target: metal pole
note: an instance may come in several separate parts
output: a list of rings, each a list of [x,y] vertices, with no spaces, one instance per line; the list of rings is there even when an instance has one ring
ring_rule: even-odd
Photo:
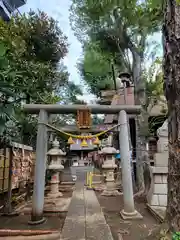
[[[121,212],[121,216],[125,219],[132,218],[142,218],[142,216],[135,210],[133,194],[132,179],[131,169],[130,156],[129,142],[128,133],[127,114],[124,110],[122,110],[119,115],[120,131],[119,135],[120,141],[120,149],[122,168],[122,174],[123,190],[124,208]]]
[[[116,77],[115,74],[114,64],[112,62],[111,64],[112,70],[112,74],[113,78],[115,91],[117,91]]]
[[[13,156],[12,147],[9,148],[10,153],[9,156],[10,156],[9,161],[9,170],[8,185],[8,194],[7,201],[6,212],[4,213],[8,214],[11,214],[12,210],[12,204],[11,206],[12,196],[12,170],[13,160]],[[6,160],[7,162],[7,159]]]
[[[4,189],[5,191],[4,187],[5,183],[4,185],[5,179],[5,173],[6,167],[5,169],[6,165],[6,160],[7,162],[6,156],[7,158],[6,153],[6,147],[4,147],[3,152],[4,159],[3,160],[3,168],[2,166],[3,170],[3,175],[2,188],[3,198],[4,196],[4,191],[5,193]],[[8,182],[9,184],[9,179]]]
[[[48,121],[48,115],[46,111],[42,110],[40,110],[39,114],[37,138],[36,147],[36,159],[35,170],[34,185],[33,194],[32,211],[31,220],[28,224],[39,224],[44,222],[46,218],[43,218],[44,199],[45,179],[46,164],[47,144],[47,129],[45,125],[40,123],[47,123]]]
[[[124,105],[128,104],[127,103],[127,98],[126,94],[127,96],[126,86],[126,82],[124,82],[123,85],[124,99]]]

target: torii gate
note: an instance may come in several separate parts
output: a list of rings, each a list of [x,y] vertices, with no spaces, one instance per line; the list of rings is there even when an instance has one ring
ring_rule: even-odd
[[[121,212],[121,216],[125,219],[132,218],[139,218],[143,217],[135,210],[134,204],[133,193],[132,180],[130,158],[129,139],[128,135],[127,114],[140,114],[141,110],[141,106],[119,105],[114,106],[110,105],[60,105],[56,104],[52,105],[34,104],[26,104],[22,107],[26,113],[33,114],[39,114],[38,124],[38,128],[36,146],[36,160],[35,171],[34,184],[32,205],[31,224],[39,224],[44,222],[43,214],[44,202],[45,178],[46,165],[47,143],[47,129],[48,117],[49,114],[70,114],[75,113],[79,110],[89,109],[92,114],[119,114],[118,123],[120,124],[119,128],[120,150],[122,165],[122,174],[123,190],[124,208]]]

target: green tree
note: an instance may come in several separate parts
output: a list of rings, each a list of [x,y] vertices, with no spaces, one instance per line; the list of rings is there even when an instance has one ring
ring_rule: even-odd
[[[33,143],[36,135],[36,118],[28,115],[21,112],[21,103],[55,103],[63,101],[63,94],[69,102],[74,101],[76,93],[81,94],[79,86],[73,85],[68,80],[69,75],[62,61],[68,50],[67,37],[63,34],[56,21],[48,17],[45,13],[41,12],[36,13],[30,12],[29,14],[13,18],[7,23],[0,19],[0,40],[6,48],[6,59],[7,65],[1,75],[4,79],[3,88],[7,91],[12,90],[14,95],[13,98],[19,98],[17,103],[12,102],[11,105],[14,112],[13,116],[13,120],[9,121],[8,126],[6,131],[8,136],[12,135],[17,140],[21,141],[25,144],[29,144]],[[5,95],[0,96],[11,102],[12,96]],[[5,114],[6,106],[0,110],[2,110],[2,116]],[[1,126],[5,127],[4,123],[2,122]],[[18,131],[14,131],[15,128]]]
[[[144,107],[147,109],[151,103],[153,106],[152,101],[155,104],[157,100],[160,100],[160,97],[164,95],[163,86],[163,80],[162,63],[162,59],[157,58],[151,65],[150,67],[146,69],[143,73],[143,77],[145,82],[146,95],[146,99]]]
[[[105,53],[104,54],[97,43],[89,43],[84,45],[84,56],[80,61],[78,64],[78,68],[82,77],[84,81],[87,85],[91,93],[94,94],[99,97],[100,95],[100,90],[110,89],[113,88],[112,72],[111,63],[111,58],[113,58],[109,55],[111,54]]]
[[[95,125],[103,124],[104,122],[104,118],[102,117],[97,116],[99,115],[94,115],[92,118],[92,124]]]
[[[21,101],[21,97],[18,97],[17,93],[18,89],[15,84],[15,86],[14,87],[14,82],[22,80],[22,76],[14,69],[9,66],[9,61],[7,57],[7,49],[4,43],[0,41],[0,146],[2,146],[4,142],[8,142],[9,140],[8,136],[11,135],[11,130],[10,126],[15,119],[14,117],[15,113],[14,109],[17,104]]]
[[[68,81],[68,83],[62,87],[60,92],[62,97],[62,102],[65,104],[76,103],[78,100],[78,96],[82,96],[83,95],[82,90],[80,85],[76,85],[74,82],[70,81]]]
[[[49,62],[52,64],[59,64],[59,61],[64,58],[68,51],[68,47],[67,38],[59,27],[57,22],[51,17],[50,17],[45,13],[41,11],[36,12],[30,11],[29,14],[23,16],[15,19],[15,23],[20,27],[21,34],[26,42],[27,44],[27,48],[26,57],[29,57],[30,60],[34,59],[43,62]]]
[[[58,92],[60,87],[68,80],[68,74],[65,68],[60,61],[64,57],[67,52],[67,48],[68,46],[66,38],[58,27],[56,22],[52,18],[48,18],[46,14],[42,12],[36,14],[31,12],[26,16],[13,18],[8,24],[0,20],[0,38],[7,46],[9,50],[8,53],[8,58],[10,61],[11,66],[19,71],[23,73],[23,81],[16,83],[19,87],[22,97],[26,96],[28,103],[29,101],[36,102],[43,102],[41,97],[51,92]],[[58,64],[62,64],[59,67]]]
[[[126,0],[122,1],[103,1],[96,3],[88,1],[74,0],[71,8],[72,14],[71,16],[72,26],[78,38],[82,41],[86,41],[87,36],[94,41],[100,42],[100,47],[105,51],[109,51],[114,57],[116,55],[120,60],[124,59],[124,66],[125,70],[129,70],[129,65],[126,60],[129,53],[132,59],[130,72],[132,75],[135,86],[135,100],[136,104],[145,104],[145,83],[142,79],[143,65],[145,58],[146,45],[148,36],[153,33],[160,30],[163,15],[162,8],[162,1],[155,2],[150,0],[148,1],[140,1],[134,0],[130,1]],[[145,145],[140,143],[145,143],[145,137],[140,134],[141,121],[139,117],[137,117],[136,125],[137,137],[136,144],[137,142],[137,173],[139,188],[144,189],[142,162]]]
[[[167,104],[164,98],[163,81],[162,63],[161,59],[157,58],[151,65],[151,66],[144,70],[142,75],[142,79],[145,83],[145,87],[146,91],[144,104],[142,106],[142,115],[143,115],[141,127],[140,131],[147,139],[153,134],[154,136],[156,129],[157,131],[156,125],[159,126],[163,124],[164,120],[165,117],[167,113],[166,109],[163,109],[163,106]],[[149,122],[150,115],[152,108],[157,104],[158,104],[162,106],[162,112],[161,112],[159,117],[155,117]]]

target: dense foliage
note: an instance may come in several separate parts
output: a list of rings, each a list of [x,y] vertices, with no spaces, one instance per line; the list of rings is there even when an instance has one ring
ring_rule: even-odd
[[[110,54],[104,53],[97,44],[89,43],[84,46],[84,55],[83,59],[81,59],[78,65],[78,68],[82,77],[87,85],[91,93],[96,95],[97,96],[101,95],[100,94],[100,89],[111,89],[112,86],[113,88],[112,76],[111,59]]]
[[[162,1],[144,1],[130,0],[118,1],[103,1],[96,3],[90,1],[74,0],[71,9],[72,12],[71,17],[72,26],[79,40],[86,44],[87,41],[89,45],[98,45],[101,50],[102,54],[108,53],[108,59],[114,62],[119,72],[120,71],[127,71],[131,73],[137,88],[139,80],[142,62],[146,60],[148,48],[149,47],[148,36],[160,30],[163,13],[162,12]],[[90,84],[89,74],[86,74],[87,56],[89,53],[89,48],[85,47],[84,50],[84,68],[80,69],[85,81]],[[92,85],[94,84],[95,78],[100,91],[103,86],[101,75],[97,77],[92,75]],[[102,69],[99,63],[96,67]],[[156,45],[156,43],[151,43],[151,44]],[[98,56],[99,54],[99,48],[98,50]]]
[[[26,144],[31,144],[35,142],[36,130],[36,117],[25,114],[20,110],[22,103],[55,103],[64,101],[72,102],[77,100],[76,96],[82,94],[80,87],[71,82],[68,81],[68,72],[62,61],[68,51],[68,45],[67,38],[62,32],[57,23],[54,19],[49,17],[44,13],[39,11],[38,13],[30,12],[29,14],[12,18],[9,23],[4,22],[1,18],[0,23],[0,66],[1,72],[0,76],[1,92],[1,116],[0,120],[1,136],[9,138],[13,140],[20,141]]]

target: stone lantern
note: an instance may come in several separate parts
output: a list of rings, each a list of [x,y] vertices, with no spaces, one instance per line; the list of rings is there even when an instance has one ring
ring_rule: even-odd
[[[124,87],[126,88],[130,87],[131,81],[131,75],[129,73],[125,72],[119,74],[119,78],[121,81]]]
[[[114,196],[119,195],[121,194],[117,191],[114,176],[114,170],[117,166],[115,163],[115,155],[117,152],[117,150],[109,144],[107,146],[103,148],[99,154],[104,156],[104,164],[102,165],[103,171],[104,172],[106,172],[106,186],[103,192],[102,191],[102,195],[107,196]]]
[[[53,140],[53,148],[48,151],[47,155],[49,155],[51,159],[50,166],[49,164],[48,169],[52,171],[53,172],[51,177],[50,186],[50,191],[48,195],[48,197],[55,198],[60,197],[63,195],[59,190],[59,181],[60,183],[59,176],[59,172],[61,172],[64,168],[64,167],[61,162],[66,154],[66,153],[59,149],[59,143],[56,138],[54,142]]]
[[[160,154],[161,153],[168,151],[168,120],[167,120],[163,123],[162,127],[160,127],[157,131],[157,135],[159,139],[157,143],[157,150]]]

